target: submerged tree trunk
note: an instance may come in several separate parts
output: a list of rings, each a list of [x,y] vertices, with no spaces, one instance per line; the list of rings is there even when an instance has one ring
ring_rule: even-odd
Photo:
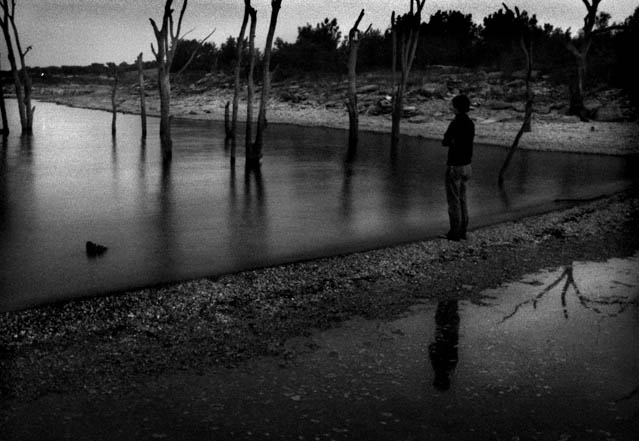
[[[401,74],[399,82],[394,85],[392,117],[391,140],[391,150],[394,151],[398,147],[400,132],[400,123],[403,111],[403,97],[414,60],[419,39],[419,34],[421,22],[421,12],[425,4],[425,0],[411,0],[410,12],[403,16],[396,18],[393,11],[391,18],[391,31],[393,34],[393,77],[395,77],[395,64],[397,60],[398,51],[399,57]]]
[[[158,47],[156,51],[152,44],[152,50],[156,58],[158,71],[158,83],[160,98],[160,136],[163,161],[171,160],[172,156],[171,118],[170,111],[171,86],[170,81],[170,71],[180,34],[181,26],[188,0],[184,0],[177,24],[177,30],[174,31],[173,9],[171,7],[174,0],[166,0],[162,23],[160,29],[152,18],[150,20],[156,39]]]
[[[118,105],[116,100],[117,96],[117,90],[119,78],[118,77],[118,72],[117,67],[114,63],[112,67],[113,82],[111,94],[112,112],[112,117],[111,132],[114,137],[117,130],[116,125],[117,113],[117,109]]]
[[[141,135],[142,139],[146,139],[147,133],[146,108],[144,80],[143,61],[143,54],[141,53],[137,57],[138,75],[139,91],[140,101],[140,105],[141,127],[142,133]]]
[[[519,42],[526,59],[526,98],[524,119],[522,125],[515,138],[515,139],[499,172],[498,181],[499,187],[503,186],[505,173],[522,137],[523,133],[530,132],[533,108],[534,96],[531,85],[532,77],[533,54],[532,43],[532,37],[526,21],[520,14],[519,9],[515,7],[516,17],[520,24],[521,30]],[[508,7],[504,4],[507,11],[509,11]]]
[[[358,141],[358,130],[359,114],[357,94],[357,75],[356,71],[357,61],[357,55],[360,42],[360,34],[358,27],[364,15],[364,9],[362,9],[359,16],[354,25],[349,32],[349,49],[348,72],[348,78],[349,84],[347,102],[346,101],[349,117],[349,152],[353,153],[357,147]]]
[[[1,136],[7,136],[9,133],[9,128],[7,114],[5,101],[3,84],[0,79],[0,115],[2,123],[2,128],[0,131]]]
[[[249,5],[247,11],[250,17],[249,48],[249,67],[247,81],[247,97],[245,143],[245,148],[246,166],[250,165],[250,153],[252,149],[252,136],[253,114],[254,86],[255,50],[255,38],[257,15],[257,11]]]
[[[160,68],[159,71],[160,107],[160,137],[162,154],[163,160],[170,160],[172,156],[171,116],[170,111],[171,87],[169,73],[166,69]]]
[[[236,139],[238,111],[239,107],[239,96],[241,85],[241,74],[243,50],[246,28],[248,23],[249,15],[251,10],[255,11],[251,6],[250,0],[244,0],[244,15],[238,38],[236,43],[235,77],[231,121],[227,131],[226,136],[234,140]],[[231,147],[231,157],[234,162],[236,156],[235,147],[235,143],[233,143]]]
[[[279,11],[281,7],[282,0],[272,0],[271,5],[272,9],[271,16],[267,38],[264,55],[263,70],[263,80],[260,105],[257,124],[255,142],[252,144],[250,153],[247,157],[248,166],[259,166],[262,155],[263,141],[264,133],[267,124],[266,113],[266,107],[268,102],[270,91],[270,79],[271,75],[270,68],[270,64],[273,40],[278,18]]]
[[[226,142],[232,138],[231,124],[230,107],[231,104],[228,100],[225,104],[224,116],[225,138]],[[234,156],[234,151],[232,156],[233,158]]]

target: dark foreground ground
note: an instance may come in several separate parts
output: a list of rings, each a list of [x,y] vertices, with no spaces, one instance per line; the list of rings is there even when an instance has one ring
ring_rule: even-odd
[[[453,243],[440,239],[374,251],[254,271],[160,288],[0,315],[0,439],[363,439],[502,439],[504,432],[511,439],[633,439],[638,414],[622,415],[615,430],[604,422],[594,423],[592,431],[574,432],[574,428],[517,432],[517,424],[524,423],[507,415],[524,415],[533,403],[560,422],[581,409],[568,396],[563,404],[536,394],[522,394],[528,400],[500,401],[499,390],[491,403],[504,412],[467,407],[479,426],[457,438],[455,430],[464,416],[446,413],[448,395],[433,403],[432,421],[416,424],[420,417],[404,402],[385,399],[386,407],[375,406],[376,389],[360,394],[358,403],[348,401],[360,376],[356,366],[342,374],[327,371],[325,366],[344,364],[339,352],[330,351],[316,369],[326,375],[315,378],[312,384],[334,384],[330,389],[341,397],[342,407],[324,406],[322,417],[313,417],[313,409],[321,405],[289,385],[313,375],[313,344],[294,342],[355,318],[374,321],[381,326],[400,317],[416,305],[454,299],[480,305],[488,300],[484,291],[544,269],[555,269],[580,261],[600,262],[615,257],[629,257],[639,250],[639,197],[635,191],[581,204],[565,210],[473,231],[468,241]],[[366,432],[367,421],[392,425],[386,431]],[[243,418],[262,422],[259,432],[252,426],[241,432]],[[389,376],[387,382],[401,384],[401,377]],[[540,362],[530,353],[530,370]],[[259,397],[248,403],[246,397]],[[597,402],[581,404],[594,407]]]

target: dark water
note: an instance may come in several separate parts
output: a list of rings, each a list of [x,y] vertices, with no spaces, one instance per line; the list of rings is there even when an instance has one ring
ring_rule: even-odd
[[[444,149],[437,142],[404,138],[396,157],[390,157],[388,135],[362,133],[358,155],[352,162],[345,161],[347,132],[327,129],[276,125],[269,126],[261,173],[245,173],[241,158],[233,170],[224,144],[222,124],[206,121],[174,120],[174,158],[169,168],[162,165],[157,136],[157,120],[151,118],[147,143],[140,142],[139,116],[118,115],[118,137],[111,139],[109,113],[69,108],[38,102],[33,137],[20,137],[17,121],[13,121],[13,132],[0,151],[0,310],[12,310],[63,299],[96,294],[313,257],[341,253],[431,237],[445,232],[447,222],[443,184]],[[472,227],[552,207],[556,199],[586,198],[617,191],[630,185],[638,175],[636,161],[621,158],[557,153],[519,152],[512,162],[506,191],[499,192],[496,186],[496,173],[506,152],[504,148],[477,146],[475,155],[474,175],[469,194]],[[101,258],[89,259],[84,251],[87,240],[106,245],[109,249]]]

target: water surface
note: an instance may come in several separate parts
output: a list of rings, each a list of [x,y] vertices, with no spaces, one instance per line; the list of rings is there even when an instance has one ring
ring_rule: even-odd
[[[139,116],[118,115],[118,136],[111,138],[109,113],[38,103],[33,137],[20,137],[17,121],[13,120],[12,132],[0,152],[0,311],[18,309],[52,301],[97,294],[321,256],[356,251],[435,236],[448,230],[442,172],[446,150],[436,142],[415,138],[403,138],[396,156],[389,153],[389,135],[362,132],[358,156],[346,161],[347,132],[338,130],[272,124],[268,129],[261,172],[245,173],[242,159],[231,168],[222,124],[208,121],[174,120],[174,157],[169,167],[162,164],[158,139],[158,120],[151,118],[147,142],[141,142]],[[477,146],[474,163],[474,175],[469,194],[472,227],[554,207],[557,199],[587,198],[624,189],[639,175],[636,161],[616,157],[520,151],[513,160],[506,189],[498,192],[495,175],[505,155],[505,148]],[[101,258],[87,258],[85,241],[100,243],[110,248]]]

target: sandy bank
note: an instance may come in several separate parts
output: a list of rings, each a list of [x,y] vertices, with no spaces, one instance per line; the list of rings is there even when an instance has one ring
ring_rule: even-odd
[[[639,122],[581,122],[578,118],[564,115],[556,111],[533,114],[532,132],[524,134],[519,144],[523,149],[618,155],[639,154]],[[311,99],[300,102],[286,101],[274,90],[267,112],[269,122],[348,129],[348,118],[345,106],[339,99],[326,103]],[[512,109],[493,109],[482,106],[475,106],[470,115],[476,121],[476,143],[510,146],[521,126],[523,114]],[[172,113],[175,117],[218,120],[224,120],[224,109],[226,102],[233,99],[229,90],[216,88],[197,92],[185,90],[174,92],[172,99]],[[446,99],[413,100],[411,104],[417,111],[418,115],[402,120],[401,134],[437,139],[441,139],[452,116]],[[108,86],[83,86],[78,89],[70,86],[63,88],[39,88],[36,95],[38,99],[76,107],[111,110],[110,90]],[[390,133],[391,122],[389,114],[373,115],[360,114],[360,130]],[[139,98],[130,90],[120,93],[119,111],[130,113],[139,113]],[[159,115],[159,100],[155,91],[147,91],[147,114]],[[244,120],[247,105],[244,99],[239,108],[240,121]]]

